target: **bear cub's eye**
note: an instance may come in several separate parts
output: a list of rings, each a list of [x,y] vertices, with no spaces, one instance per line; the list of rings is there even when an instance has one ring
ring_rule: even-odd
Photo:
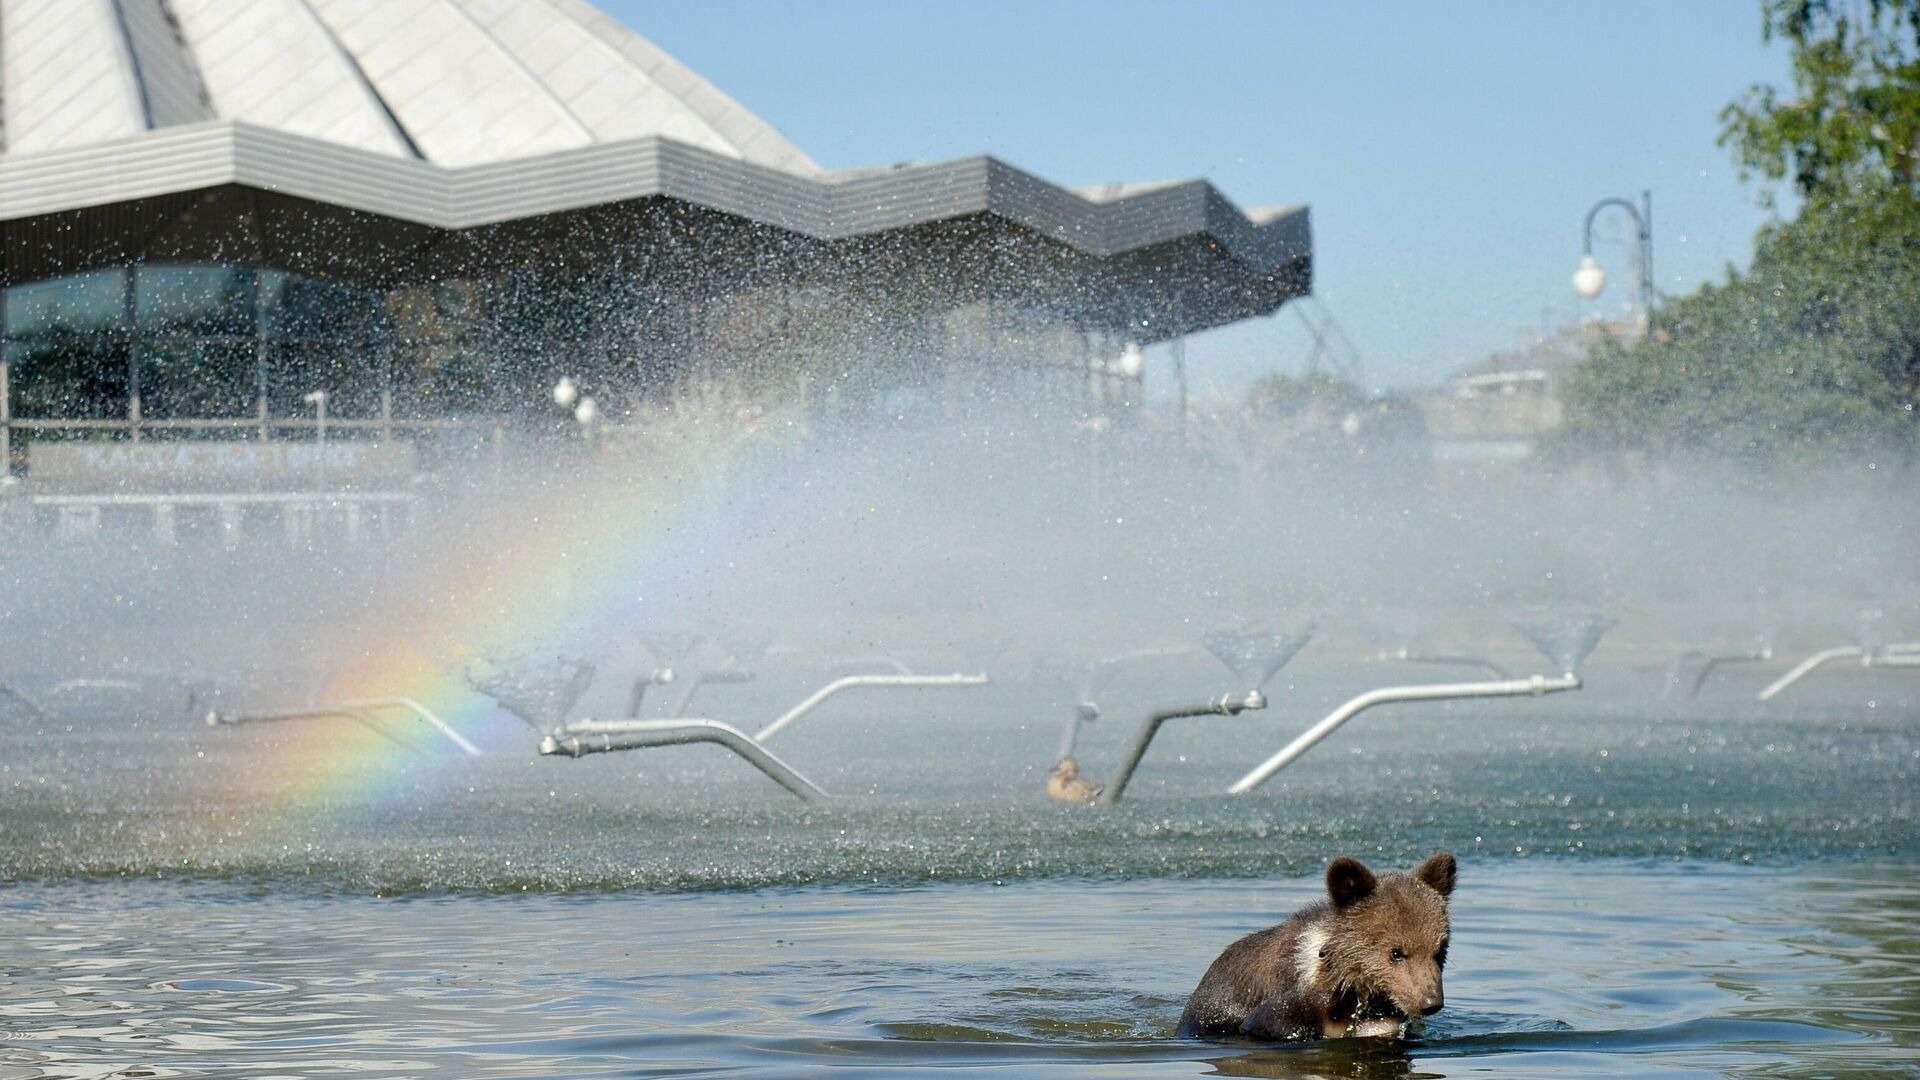
[[[1406,953],[1401,949],[1397,947],[1390,950],[1390,960],[1394,963],[1398,963],[1403,962],[1406,958]]]

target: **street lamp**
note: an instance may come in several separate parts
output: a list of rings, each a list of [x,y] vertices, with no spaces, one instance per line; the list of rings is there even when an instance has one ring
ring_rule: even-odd
[[[554,386],[552,390],[552,398],[556,405],[564,409],[572,409],[580,399],[580,390],[578,384],[569,376],[562,376]]]
[[[316,444],[323,454],[326,444],[328,391],[319,388],[304,395],[302,401],[315,407]]]
[[[1640,318],[1650,330],[1653,301],[1653,284],[1651,226],[1651,191],[1643,191],[1639,208],[1629,201],[1618,197],[1602,199],[1591,208],[1585,219],[1581,262],[1572,277],[1575,290],[1582,298],[1591,299],[1599,295],[1606,285],[1606,275],[1592,255],[1592,237],[1594,221],[1602,210],[1612,206],[1620,207],[1632,218],[1636,229],[1636,249],[1639,259],[1638,277]]]
[[[1592,299],[1598,296],[1604,287],[1606,279],[1605,271],[1590,254],[1583,256],[1573,276],[1573,282],[1576,293],[1584,299]]]

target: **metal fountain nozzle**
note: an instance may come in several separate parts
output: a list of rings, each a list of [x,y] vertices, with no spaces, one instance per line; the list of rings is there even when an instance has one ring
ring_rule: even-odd
[[[1096,703],[1089,701],[1083,701],[1077,707],[1078,717],[1084,722],[1098,721],[1102,714]]]
[[[1238,694],[1231,693],[1222,695],[1212,703],[1212,711],[1235,716],[1242,711],[1264,709],[1268,703],[1261,688],[1256,687],[1246,692]]]
[[[1146,750],[1164,723],[1177,718],[1213,715],[1235,716],[1244,711],[1266,708],[1267,700],[1262,690],[1257,686],[1247,692],[1222,694],[1200,705],[1169,708],[1150,714],[1100,796],[1102,802],[1109,805],[1119,801]]]

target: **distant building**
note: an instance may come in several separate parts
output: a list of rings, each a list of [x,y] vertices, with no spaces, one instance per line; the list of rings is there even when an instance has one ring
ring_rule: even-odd
[[[1637,334],[1639,329],[1621,324],[1590,322],[1564,327],[1535,338],[1521,349],[1492,356],[1450,377],[1437,392],[1426,394],[1418,402],[1432,440],[1433,457],[1442,478],[1482,475],[1522,465],[1534,456],[1538,439],[1562,425],[1565,412],[1557,392],[1562,375],[1600,341]]]
[[[0,476],[40,478],[36,496],[55,497],[53,475],[100,475],[108,460],[35,469],[31,448],[79,435],[150,441],[313,439],[318,433],[418,440],[424,450],[555,417],[552,387],[564,376],[598,399],[603,415],[705,378],[807,395],[829,406],[906,381],[998,380],[1015,371],[1055,372],[1062,387],[1085,386],[1090,360],[1274,310],[1310,287],[1312,259],[1306,209],[1240,211],[1205,180],[1067,189],[986,156],[846,171],[825,170],[772,127],[637,34],[580,0],[0,0]]]

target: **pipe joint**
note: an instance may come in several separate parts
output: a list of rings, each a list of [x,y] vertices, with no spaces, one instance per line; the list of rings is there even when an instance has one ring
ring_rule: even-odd
[[[1244,711],[1265,709],[1267,701],[1261,689],[1256,688],[1244,693],[1222,695],[1214,704],[1215,711],[1231,716],[1236,715]]]

